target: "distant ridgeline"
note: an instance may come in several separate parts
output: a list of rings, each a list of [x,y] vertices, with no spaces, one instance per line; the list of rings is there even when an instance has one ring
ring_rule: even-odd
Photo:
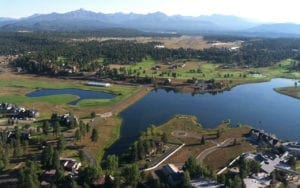
[[[178,48],[180,49],[156,48],[156,46],[162,44],[158,42],[146,42],[142,43],[134,40],[108,40],[104,41],[88,40],[83,39],[79,40],[72,40],[69,36],[87,36],[78,32],[64,33],[52,32],[38,32],[36,33],[1,33],[0,38],[0,51],[1,55],[17,55],[16,60],[12,63],[16,67],[20,67],[24,71],[37,74],[49,74],[47,75],[77,73],[91,71],[106,70],[108,64],[134,64],[148,58],[164,63],[171,62],[178,60],[185,60],[196,59],[216,63],[243,65],[248,65],[254,67],[262,67],[269,66],[282,60],[289,58],[296,60],[300,60],[300,39],[276,38],[277,39],[265,38],[244,38],[240,48],[234,50],[226,48],[216,48],[214,47],[201,50]],[[296,61],[290,68],[294,70],[300,70],[300,64]],[[238,39],[235,37],[225,36],[224,40],[228,41]],[[108,76],[114,73],[112,69],[105,72]],[[206,37],[211,42],[215,41],[213,37]],[[98,35],[96,33],[90,32],[91,37]]]

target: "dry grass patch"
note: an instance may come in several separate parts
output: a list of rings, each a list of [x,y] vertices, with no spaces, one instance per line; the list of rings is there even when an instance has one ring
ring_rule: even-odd
[[[32,90],[30,89],[29,89],[21,87],[7,87],[3,86],[5,87],[1,87],[0,94],[0,96],[4,96],[13,94],[20,95],[24,95]]]
[[[286,87],[282,88],[277,88],[274,90],[282,94],[292,97],[299,99],[300,99],[300,87]]]
[[[109,68],[112,69],[117,69],[129,67],[129,65],[125,65],[115,64],[109,64]]]
[[[208,42],[204,40],[203,37],[199,36],[182,36],[180,37],[166,38],[159,40],[158,41],[163,43],[166,47],[167,48],[174,48],[172,49],[181,48],[187,48],[198,49],[202,49],[211,47],[211,45],[207,43]]]
[[[238,138],[236,139],[240,138],[245,137],[245,136],[251,129],[251,128],[247,126],[243,126],[234,128],[226,128],[226,125],[222,124],[225,126],[223,126],[219,129],[221,133],[220,136],[220,138],[215,141],[222,141],[228,138]],[[212,130],[216,133],[218,129],[218,128],[214,130]]]
[[[209,147],[213,146],[213,144],[209,142],[204,145],[199,145],[201,144],[195,145],[189,145],[184,147],[169,158],[163,163],[165,164],[170,163],[174,163],[178,164],[179,163],[183,163],[191,156],[195,156],[195,157],[204,150]]]
[[[228,127],[229,124],[224,122],[217,127],[213,129],[203,129],[198,122],[196,117],[192,116],[187,116],[177,115],[161,126],[158,127],[158,129],[166,133],[168,138],[169,142],[184,143],[187,145],[177,152],[167,160],[166,159],[165,164],[168,163],[182,164],[191,156],[197,157],[202,151],[224,141],[229,138],[236,138],[237,140],[243,140],[243,137],[250,131],[251,127],[244,126],[233,128]],[[204,161],[205,165],[209,165],[215,170],[216,170],[226,165],[228,161],[240,154],[246,151],[250,151],[254,149],[248,142],[244,141],[239,141],[240,144],[233,146],[220,149],[214,152],[207,157]],[[205,136],[206,140],[205,144],[203,145],[200,144],[202,136]],[[220,136],[221,137],[217,138],[217,134],[218,130],[220,132]]]
[[[214,170],[216,171],[221,169],[227,165],[228,165],[228,163],[239,155],[245,152],[255,150],[255,149],[251,144],[246,141],[240,141],[237,145],[231,146],[226,147],[218,150],[208,155],[204,160],[204,164],[209,166]]]
[[[97,142],[92,142],[91,139],[91,135],[92,131],[91,131],[84,137],[78,142],[76,144],[83,147],[87,151],[96,159],[99,161],[103,158],[104,149],[108,148],[119,136],[119,134],[121,123],[121,119],[115,116],[114,117],[110,117],[105,119],[101,119],[100,121],[96,123],[94,127],[90,127],[92,128],[96,128],[98,132],[99,137]]]
[[[181,143],[185,142],[186,143],[195,143],[195,140],[197,140],[197,137],[205,133],[206,132],[202,129],[201,124],[199,124],[196,117],[192,116],[175,115],[172,119],[171,119],[161,126],[158,127],[158,129],[166,133],[168,138],[169,142]],[[187,134],[187,136],[183,137],[179,136],[179,137],[174,135],[174,132],[177,132],[180,131]]]

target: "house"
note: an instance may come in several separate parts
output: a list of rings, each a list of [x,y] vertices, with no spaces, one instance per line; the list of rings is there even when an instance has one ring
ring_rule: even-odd
[[[105,187],[112,187],[112,186],[114,182],[114,177],[111,175],[103,175],[99,176],[92,184],[93,184],[93,187],[100,187],[98,188]]]
[[[246,187],[252,188],[256,188],[267,187],[270,185],[271,181],[270,179],[262,180],[258,180],[254,178],[248,177],[250,178],[244,178],[243,181]]]
[[[155,45],[154,48],[158,49],[162,49],[166,47],[163,45]]]
[[[181,183],[183,175],[183,171],[179,170],[178,167],[173,164],[168,164],[164,166],[163,167],[163,172],[168,180],[168,183],[172,186],[179,185],[177,184]]]
[[[250,138],[252,138],[252,139],[257,141],[258,142],[263,142],[273,147],[277,147],[281,146],[281,142],[275,135],[269,134],[263,131],[264,130],[251,129],[249,133],[250,134]]]
[[[236,175],[240,173],[240,171],[239,167],[232,167],[231,169],[230,167],[228,171],[232,174]]]
[[[24,131],[23,130],[20,134],[20,139],[23,140],[29,140],[31,137],[30,132]],[[16,131],[15,130],[13,131],[8,131],[7,137],[7,139],[8,137],[7,142],[9,142],[13,139],[17,139]]]
[[[261,164],[261,170],[262,170],[270,175],[275,169],[276,166],[280,164],[281,160],[279,157],[274,155],[275,156],[271,156],[265,158],[267,159],[265,160],[259,164]]]
[[[229,49],[232,51],[234,51],[239,49],[239,47],[238,46],[234,46]]]
[[[290,142],[282,144],[284,149],[295,156],[300,157],[300,143],[298,142]]]
[[[169,77],[168,79],[164,79],[163,83],[164,85],[168,85],[171,84],[172,81]]]
[[[75,159],[69,158],[60,158],[60,162],[62,166],[63,166],[65,170],[69,171],[73,171],[77,172],[81,166],[81,163],[76,161]]]
[[[51,170],[46,171],[41,175],[40,180],[40,186],[44,188],[48,188],[48,187],[50,188],[52,183],[54,183],[55,179],[56,170],[55,169],[51,169]]]
[[[271,173],[275,170],[285,171],[289,173],[291,172],[291,167],[286,163],[288,160],[289,156],[290,156],[288,152],[286,152],[280,156],[273,153],[267,152],[269,153],[262,153],[256,154],[248,153],[244,154],[245,159],[248,160],[254,160],[260,163],[261,167],[261,171],[259,173],[253,174],[249,177],[243,179],[244,184],[248,187],[266,187],[270,185],[271,181]]]
[[[87,82],[87,85],[92,86],[106,87],[108,87],[112,85],[110,83],[96,82]]]
[[[71,113],[67,113],[61,116],[58,117],[60,117],[60,121],[61,125],[68,126],[70,126],[78,123],[78,118],[76,116],[69,114]]]
[[[262,171],[270,175],[277,167],[285,166],[285,168],[289,168],[291,167],[287,167],[286,162],[289,156],[290,155],[286,152],[280,156],[277,155],[272,153],[262,153],[256,154],[248,153],[244,155],[245,159],[248,160],[254,160],[260,163]]]
[[[22,119],[35,118],[39,116],[39,112],[37,110],[33,109],[25,109],[24,107],[20,107],[12,104],[6,103],[1,103],[0,106],[0,112],[6,114],[6,116],[16,119]]]
[[[157,65],[151,68],[153,70],[157,70],[161,69],[161,66]]]
[[[217,188],[226,187],[222,184],[220,184],[215,181],[208,179],[203,178],[200,178],[196,179],[191,180],[191,182],[190,182],[192,186],[192,187],[197,188]]]

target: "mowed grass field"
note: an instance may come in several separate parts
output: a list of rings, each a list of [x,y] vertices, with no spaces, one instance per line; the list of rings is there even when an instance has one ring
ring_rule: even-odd
[[[27,75],[21,75],[10,73],[8,74],[0,74],[0,102],[6,102],[24,106],[28,108],[33,108],[38,109],[41,113],[41,118],[46,118],[50,116],[52,112],[60,113],[71,112],[81,117],[88,116],[93,110],[97,113],[105,112],[109,106],[117,103],[129,97],[136,91],[138,87],[133,86],[115,85],[106,88],[98,87],[87,86],[85,82],[79,81],[50,78]],[[49,96],[37,97],[32,98],[25,95],[37,89],[42,89],[44,88],[58,89],[69,88],[75,88],[80,89],[97,91],[106,92],[115,94],[115,97],[112,99],[97,99],[83,100],[78,104],[76,106],[68,105],[68,103],[74,100],[78,99],[78,96],[66,94]]]
[[[164,64],[157,62],[152,59],[148,59],[134,65],[113,65],[114,68],[124,67],[128,70],[131,70],[132,74],[142,77],[165,78],[170,78],[174,80],[183,81],[194,78],[198,79],[207,80],[212,79],[225,81],[225,83],[229,83],[229,87],[242,84],[267,81],[273,78],[280,77],[287,78],[296,79],[300,78],[300,72],[291,72],[289,68],[291,61],[290,59],[285,60],[270,67],[254,68],[231,68],[225,69],[221,68],[222,64],[215,64],[197,60],[181,61],[171,62],[172,65],[180,65],[185,64],[185,67],[179,67],[176,69],[170,69],[171,65]],[[252,75],[251,72],[255,72],[260,73],[261,76]],[[151,68],[155,66],[160,66],[159,70],[154,70]],[[176,77],[172,77],[175,73]]]

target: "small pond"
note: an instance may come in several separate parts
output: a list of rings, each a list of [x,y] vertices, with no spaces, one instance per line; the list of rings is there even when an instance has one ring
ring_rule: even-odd
[[[36,90],[26,95],[28,97],[39,97],[55,95],[69,94],[74,95],[79,97],[79,98],[67,104],[74,105],[75,105],[80,101],[86,99],[111,99],[115,97],[116,96],[112,94],[99,91],[86,90],[71,88],[68,88],[64,89],[42,89]]]

